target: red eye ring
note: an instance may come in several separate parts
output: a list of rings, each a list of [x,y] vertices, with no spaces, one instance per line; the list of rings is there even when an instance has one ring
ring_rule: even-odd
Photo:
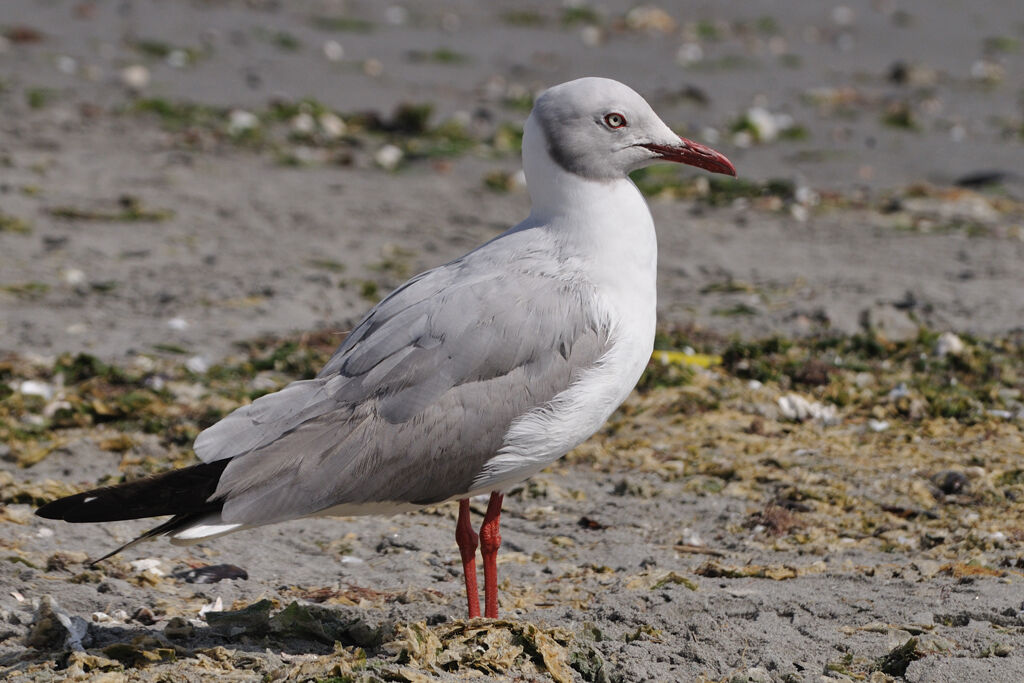
[[[621,113],[613,112],[604,116],[604,122],[609,128],[616,129],[624,127],[628,125],[625,117]]]

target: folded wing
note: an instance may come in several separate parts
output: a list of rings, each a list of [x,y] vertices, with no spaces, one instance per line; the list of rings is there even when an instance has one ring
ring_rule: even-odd
[[[476,475],[499,448],[513,419],[547,402],[598,361],[608,348],[608,331],[594,313],[588,283],[559,278],[555,266],[523,257],[516,271],[495,268],[477,251],[469,256],[418,276],[381,302],[356,327],[316,379],[298,382],[241,408],[199,435],[194,448],[204,462],[230,458],[213,497],[224,501],[221,520],[249,525],[268,523],[344,506],[380,510],[382,504],[424,504],[448,499],[468,491]]]

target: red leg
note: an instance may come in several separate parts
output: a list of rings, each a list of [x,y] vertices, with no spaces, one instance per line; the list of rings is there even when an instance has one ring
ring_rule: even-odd
[[[476,572],[475,557],[478,544],[478,536],[472,528],[470,518],[469,499],[461,499],[459,503],[459,512],[456,531],[456,539],[461,555],[464,571],[469,617],[472,618],[480,616],[479,598]]]
[[[500,517],[503,494],[492,491],[487,510],[480,532],[481,553],[483,558],[485,591],[485,617],[490,618],[497,618],[498,614],[496,560],[497,552],[501,544],[500,527]]]

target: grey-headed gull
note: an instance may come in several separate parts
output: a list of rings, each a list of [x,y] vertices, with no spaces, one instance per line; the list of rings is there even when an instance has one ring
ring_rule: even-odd
[[[628,173],[656,162],[668,160],[734,176],[734,167],[722,154],[673,133],[639,94],[616,80],[583,78],[552,87],[538,97],[523,130],[523,162],[532,209],[528,219],[462,257],[414,277],[373,307],[352,331],[316,378],[297,382],[239,408],[200,434],[193,447],[202,463],[156,476],[66,497],[39,508],[37,515],[74,522],[97,522],[169,515],[174,517],[104,557],[159,534],[184,545],[261,525],[310,516],[385,514],[458,499],[456,538],[462,558],[470,617],[480,616],[475,561],[478,543],[484,564],[486,617],[497,617],[496,558],[503,490],[535,474],[595,433],[630,393],[652,354],[656,317],[656,235],[649,209]],[[478,536],[470,525],[469,498],[487,492],[491,498]]]

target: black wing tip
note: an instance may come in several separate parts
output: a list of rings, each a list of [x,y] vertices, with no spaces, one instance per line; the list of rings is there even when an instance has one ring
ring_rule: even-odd
[[[41,506],[34,513],[40,517],[75,523],[95,523],[171,515],[183,515],[201,512],[218,512],[224,503],[220,500],[212,500],[221,474],[230,461],[226,459],[209,463],[202,463],[115,485],[101,487],[64,497]]]
[[[66,520],[66,516],[71,511],[71,506],[78,502],[74,499],[81,498],[81,494],[76,494],[49,502],[36,509],[34,513],[36,516],[48,519],[61,520]]]
[[[58,501],[52,501],[52,502],[45,504],[34,511],[35,515],[42,518],[58,520],[62,519],[62,518],[54,503]]]
[[[44,518],[76,523],[118,521],[126,518],[122,513],[124,508],[113,500],[105,499],[104,493],[114,487],[106,487],[64,497],[45,504],[35,510],[35,515]]]

